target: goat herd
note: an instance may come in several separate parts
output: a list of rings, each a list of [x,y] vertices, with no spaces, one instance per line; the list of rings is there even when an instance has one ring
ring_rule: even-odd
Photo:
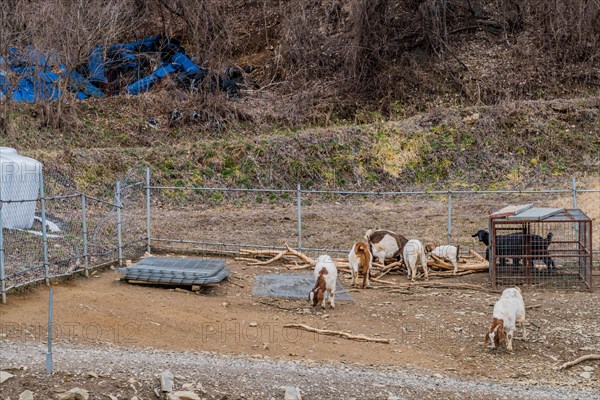
[[[348,254],[349,265],[352,272],[352,286],[359,285],[359,268],[363,274],[362,289],[370,287],[369,274],[373,259],[377,258],[382,265],[386,259],[402,260],[407,269],[408,276],[413,282],[416,278],[419,263],[423,269],[425,279],[428,279],[427,259],[430,254],[449,259],[454,267],[454,274],[456,274],[459,260],[459,246],[448,245],[438,246],[430,242],[425,244],[415,239],[409,240],[403,236],[387,230],[368,230],[365,235],[365,241],[356,242]],[[506,342],[507,350],[512,351],[512,340],[517,321],[522,324],[524,338],[525,330],[523,323],[525,319],[525,308],[520,288],[509,288],[504,291],[494,307],[491,327],[485,337],[485,344],[489,344],[493,347],[498,347],[501,342]],[[318,256],[314,270],[316,284],[309,294],[309,301],[315,306],[325,307],[325,295],[326,291],[331,308],[335,308],[335,296],[337,276],[337,269],[331,257],[327,255]],[[496,254],[500,256],[520,254],[518,246],[522,246],[523,235],[514,234],[496,236],[498,244]],[[536,235],[531,235],[536,253],[549,269],[555,266],[548,253],[548,246],[552,238],[552,232],[544,239]],[[473,237],[477,238],[489,247],[489,233],[480,229]],[[513,266],[519,266],[519,258],[513,258]],[[489,248],[486,252],[486,259],[489,259]],[[506,262],[500,257],[501,264]]]

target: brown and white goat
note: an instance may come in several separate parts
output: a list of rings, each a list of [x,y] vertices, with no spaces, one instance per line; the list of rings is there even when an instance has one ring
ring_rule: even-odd
[[[377,258],[382,265],[385,265],[385,258],[393,258],[399,261],[403,255],[403,251],[404,247],[408,241],[404,236],[388,230],[368,230],[365,235],[365,239],[368,241],[372,255]]]
[[[526,332],[524,324],[525,318],[525,305],[519,288],[506,288],[503,292],[500,298],[495,304],[493,312],[493,316],[491,325],[484,339],[484,345],[490,344],[492,348],[499,347],[501,343],[506,342],[507,350],[512,351],[513,349],[512,342],[514,333],[516,329],[516,323],[520,323],[523,330],[523,338],[526,339]]]
[[[325,292],[327,291],[330,304],[332,308],[335,308],[335,304],[334,300],[336,288],[337,276],[337,269],[330,256],[326,255],[322,255],[318,257],[314,270],[314,274],[316,281],[315,285],[309,294],[308,301],[313,303],[313,307],[314,307],[320,304],[323,309],[325,306]]]
[[[369,275],[372,264],[372,255],[368,243],[364,242],[356,242],[353,246],[348,255],[349,265],[352,272],[352,281],[351,286],[358,285],[359,270],[362,266],[363,279],[362,288],[370,287],[369,279]]]

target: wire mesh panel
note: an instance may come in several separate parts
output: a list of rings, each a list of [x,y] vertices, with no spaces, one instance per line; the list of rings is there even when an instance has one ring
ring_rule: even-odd
[[[32,225],[26,229],[22,228],[3,228],[3,234],[4,264],[6,280],[6,289],[17,287],[29,282],[34,281],[43,280],[45,276],[44,272],[43,243],[42,238],[41,219],[36,212]],[[5,202],[1,204],[2,210],[0,217],[5,222],[8,218],[10,214],[10,209],[5,205],[9,204]],[[35,209],[40,210],[40,200],[35,200],[31,202],[35,207]]]
[[[77,194],[72,195],[51,197],[46,197],[45,202],[45,213],[48,269],[49,277],[63,275],[67,275],[79,270],[83,270],[85,265],[83,258],[84,256],[82,228],[82,204],[81,195]]]
[[[523,214],[490,219],[491,232],[490,237],[490,274],[493,286],[510,286],[528,284],[541,288],[592,289],[592,228],[591,219],[578,209],[566,209],[556,214],[540,220],[525,219]]]
[[[451,240],[453,244],[459,244],[462,249],[473,249],[483,256],[486,251],[486,245],[473,236],[479,230],[488,230],[488,216],[500,206],[511,204],[527,204],[542,205],[551,207],[572,208],[572,194],[566,190],[554,192],[547,191],[534,193],[510,192],[453,192],[452,196],[451,219]]]
[[[151,243],[153,248],[164,250],[177,250],[197,252],[208,252],[237,254],[241,248],[275,248],[283,246],[286,242],[293,246],[296,241],[297,215],[295,204],[295,194],[290,190],[277,190],[269,191],[236,189],[207,189],[181,186],[183,187],[151,187]]]
[[[397,194],[389,193],[341,194],[312,191],[302,192],[302,249],[324,249],[324,251],[314,251],[308,250],[308,254],[315,257],[326,250],[333,249],[346,256],[356,241],[363,240],[368,229],[383,229],[392,231],[402,235],[409,239],[418,239],[424,242],[433,241],[440,243],[447,243],[447,216],[448,202],[446,194]]]
[[[136,171],[128,174],[124,179],[120,181],[120,192],[117,197],[121,205],[120,217],[121,235],[122,259],[127,260],[133,260],[144,254],[146,250],[146,202],[145,173],[142,171]]]

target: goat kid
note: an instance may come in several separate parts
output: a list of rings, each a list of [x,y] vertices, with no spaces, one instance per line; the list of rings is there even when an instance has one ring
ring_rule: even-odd
[[[501,343],[506,342],[507,350],[513,351],[512,341],[514,333],[516,330],[516,324],[520,322],[523,332],[523,339],[526,339],[526,330],[524,325],[525,317],[525,305],[519,288],[506,288],[503,292],[500,298],[494,306],[492,322],[487,334],[484,339],[484,345],[490,344],[492,348],[500,347]]]
[[[413,239],[408,241],[404,247],[403,254],[403,259],[405,264],[407,268],[407,273],[409,278],[413,281],[415,281],[417,273],[417,267],[419,262],[424,270],[425,279],[428,280],[428,271],[427,260],[428,252],[425,246],[418,240]]]
[[[369,275],[372,264],[372,260],[373,258],[368,243],[364,242],[356,242],[353,246],[348,255],[349,265],[352,272],[352,281],[351,286],[358,285],[359,272],[359,268],[362,267],[363,279],[362,288],[371,287],[369,281]]]
[[[314,307],[320,304],[325,309],[325,292],[328,292],[328,296],[331,308],[335,308],[334,296],[335,296],[337,277],[337,269],[330,256],[326,255],[322,255],[318,257],[314,270],[314,274],[316,281],[315,285],[309,294],[308,301],[312,303]]]
[[[430,255],[434,255],[441,258],[445,258],[449,259],[454,268],[453,274],[456,274],[458,270],[459,254],[460,246],[447,245],[437,246],[433,243],[426,243],[426,250]]]
[[[369,244],[371,252],[374,258],[376,257],[382,265],[385,265],[385,258],[393,258],[399,260],[402,256],[404,247],[408,241],[404,236],[388,230],[373,230],[371,229],[366,232],[365,237]]]

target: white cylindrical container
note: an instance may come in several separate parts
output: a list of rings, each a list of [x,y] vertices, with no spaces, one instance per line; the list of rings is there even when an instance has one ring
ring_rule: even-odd
[[[42,169],[42,164],[36,160],[31,158],[19,155],[15,149],[6,147],[0,147],[0,199],[2,202],[2,209],[3,227],[10,229],[30,229],[33,225],[39,191],[40,177]]]

